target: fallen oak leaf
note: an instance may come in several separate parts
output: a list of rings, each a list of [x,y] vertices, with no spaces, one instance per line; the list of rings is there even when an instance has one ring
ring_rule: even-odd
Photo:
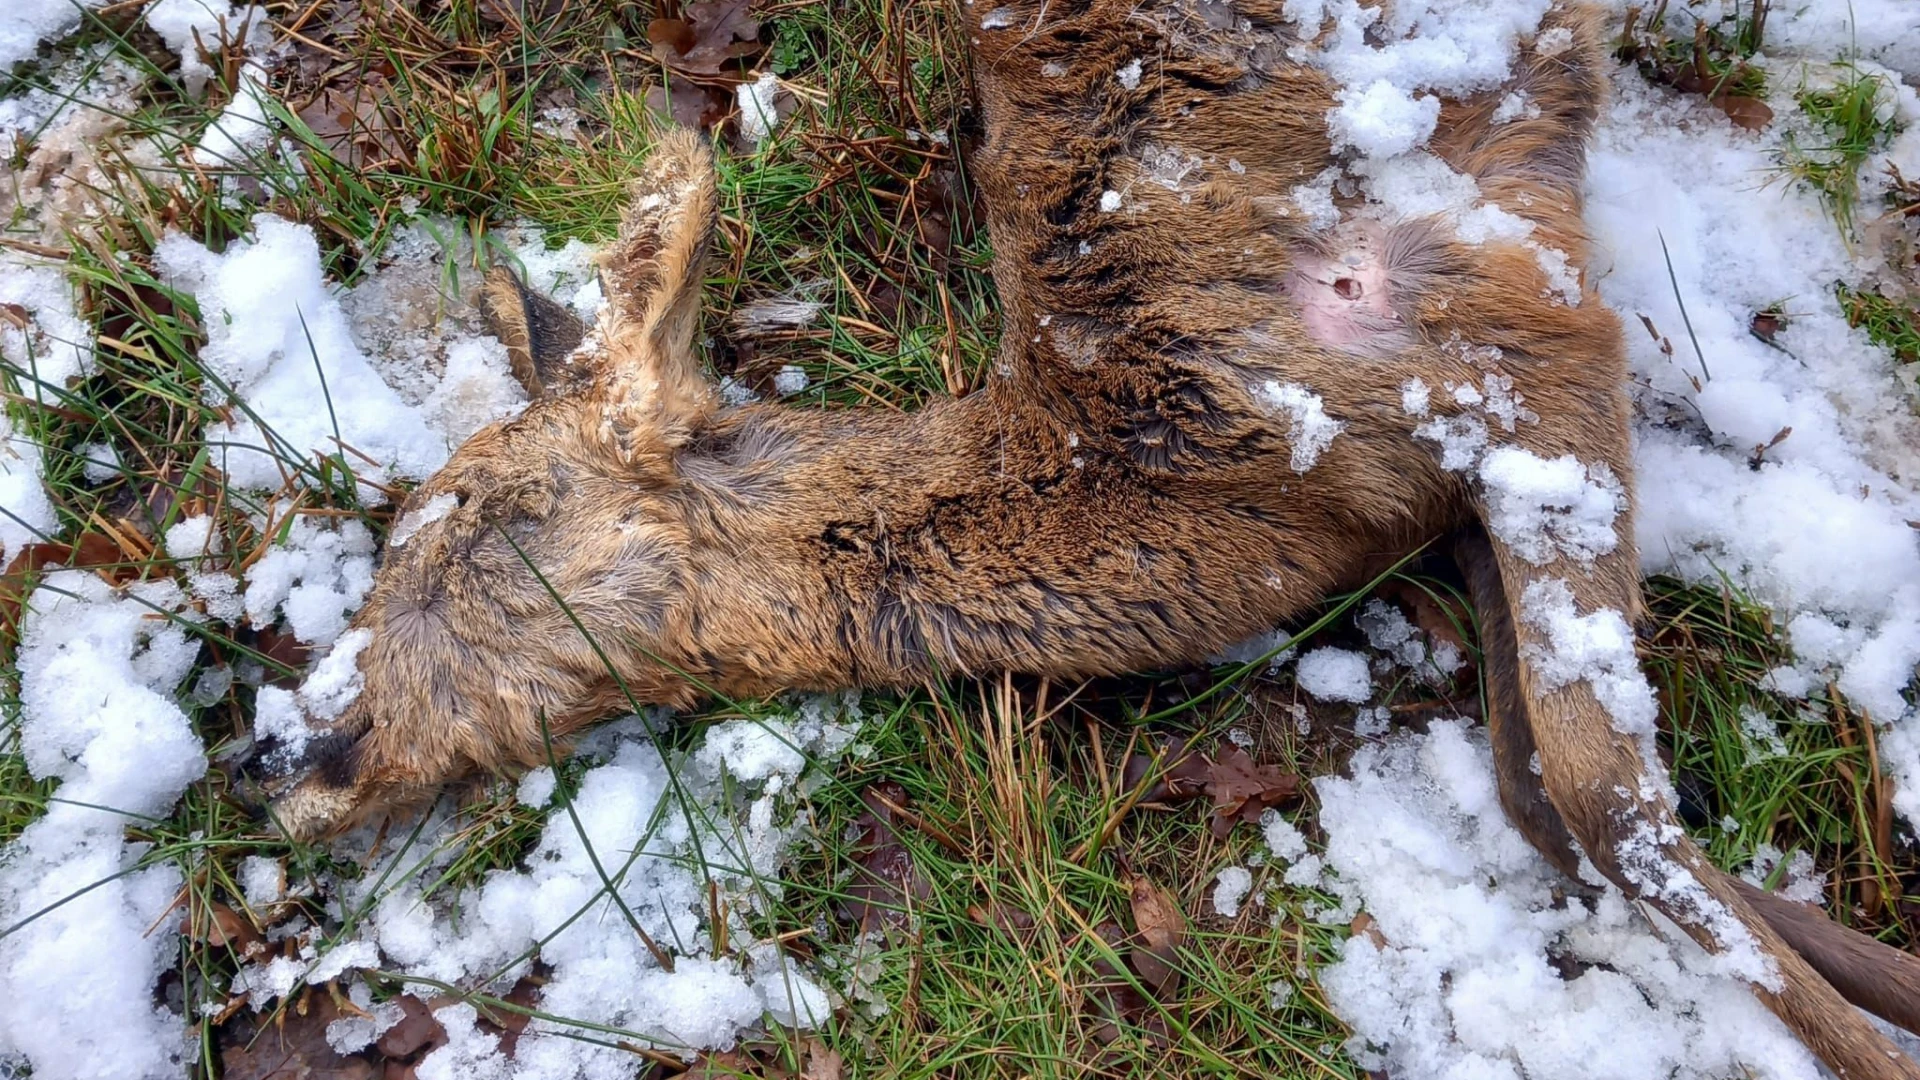
[[[1296,798],[1299,791],[1299,777],[1274,766],[1258,765],[1240,746],[1231,746],[1209,769],[1206,790],[1215,805],[1210,827],[1215,837],[1224,838],[1238,821],[1257,822],[1265,810]]]
[[[689,129],[706,132],[727,118],[735,103],[731,94],[691,82],[676,73],[669,77],[666,87],[655,86],[648,89],[643,100],[649,110]]]
[[[0,575],[0,631],[6,632],[10,638],[17,638],[26,599],[28,581],[50,566],[63,566],[70,569],[90,569],[121,564],[128,561],[119,546],[104,535],[87,532],[71,543],[47,542],[27,544],[19,550]],[[112,574],[117,583],[137,575],[137,571],[129,566]]]
[[[278,1023],[262,1024],[263,1018],[247,1013],[219,1031],[223,1080],[371,1080],[380,1075],[378,1065],[363,1054],[344,1055],[334,1050],[325,1037],[327,1026],[343,1014],[327,995],[315,995],[304,1010],[283,1010]]]
[[[244,957],[264,940],[250,921],[224,904],[213,903],[200,915],[183,917],[180,932],[195,940],[202,941],[216,948],[227,948]]]
[[[854,871],[838,910],[843,918],[857,925],[862,933],[879,925],[897,927],[906,925],[909,907],[932,896],[931,885],[918,869],[912,857],[895,832],[893,807],[907,807],[911,801],[902,785],[889,781],[870,786],[860,794],[866,809],[855,822],[860,834],[851,847]]]
[[[1137,803],[1153,803],[1182,801],[1204,794],[1211,763],[1184,738],[1176,738],[1165,742],[1151,753],[1135,753],[1129,756],[1122,769],[1122,788],[1129,792],[1138,790],[1153,776],[1153,783],[1138,798]]]
[[[759,51],[759,21],[750,16],[748,0],[698,0],[683,8],[684,20],[656,19],[648,26],[648,37],[656,57],[669,66],[690,74],[716,75],[727,61],[747,56]]]
[[[1763,130],[1773,119],[1774,113],[1765,102],[1753,97],[1722,93],[1709,98],[1710,102],[1720,110],[1736,126],[1745,130],[1757,132]]]
[[[1144,985],[1159,999],[1165,1001],[1178,984],[1177,953],[1186,936],[1186,920],[1175,902],[1163,889],[1144,876],[1135,874],[1130,884],[1130,902],[1136,930],[1136,943],[1130,954],[1130,963]]]

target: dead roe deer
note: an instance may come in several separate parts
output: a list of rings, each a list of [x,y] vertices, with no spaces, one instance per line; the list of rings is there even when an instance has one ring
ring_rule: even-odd
[[[1920,961],[1739,882],[1711,866],[1676,822],[1645,719],[1617,698],[1637,677],[1624,627],[1641,603],[1633,538],[1626,368],[1614,313],[1543,268],[1539,245],[1586,265],[1580,206],[1585,141],[1605,90],[1601,31],[1590,12],[1561,8],[1547,19],[1574,32],[1573,48],[1522,52],[1511,87],[1447,105],[1433,147],[1495,206],[1533,226],[1529,241],[1463,244],[1448,223],[1415,219],[1316,232],[1285,196],[1336,162],[1326,134],[1333,89],[1323,74],[1286,56],[1298,39],[1278,0],[1025,0],[970,7],[984,136],[972,160],[988,206],[1005,346],[985,389],[911,414],[756,405],[721,409],[693,351],[715,195],[710,155],[691,134],[664,138],[636,185],[621,235],[601,262],[609,308],[586,338],[548,303],[496,278],[494,315],[534,401],[519,418],[482,430],[410,498],[358,627],[363,690],[274,787],[276,820],[294,837],[320,837],[372,810],[427,798],[451,778],[542,763],[546,742],[638,701],[684,707],[707,695],[917,684],[937,673],[1021,672],[1070,679],[1190,662],[1292,618],[1423,541],[1451,534],[1481,617],[1496,765],[1508,816],[1570,878],[1594,870],[1736,961],[1762,1000],[1842,1077],[1920,1079],[1920,1072],[1850,1003],[1920,1031]],[[1517,531],[1499,515],[1485,461],[1564,465],[1603,512],[1598,533],[1547,498],[1547,529]],[[1626,672],[1569,656],[1568,629],[1614,633]],[[1505,90],[1524,89],[1538,114],[1496,121]]]

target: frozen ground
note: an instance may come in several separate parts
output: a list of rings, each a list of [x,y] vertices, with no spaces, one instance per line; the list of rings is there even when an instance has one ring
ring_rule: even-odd
[[[1877,274],[1872,246],[1849,247],[1816,197],[1777,178],[1778,150],[1797,120],[1790,94],[1801,78],[1832,79],[1843,55],[1887,76],[1887,101],[1907,130],[1863,171],[1869,185],[1887,162],[1920,177],[1920,6],[1890,0],[1777,12],[1768,27],[1777,123],[1756,135],[1696,98],[1653,88],[1621,68],[1593,150],[1588,197],[1598,253],[1589,280],[1626,323],[1636,381],[1638,542],[1646,570],[1707,582],[1723,573],[1778,612],[1799,660],[1770,676],[1780,692],[1803,695],[1831,681],[1876,720],[1907,828],[1920,818],[1920,721],[1907,690],[1920,654],[1920,421],[1889,356],[1843,320],[1831,284]],[[444,807],[358,881],[335,883],[328,927],[288,925],[282,956],[245,967],[232,989],[258,1010],[299,985],[368,966],[500,993],[526,972],[534,946],[551,970],[541,1007],[671,1051],[727,1045],[765,1021],[806,1026],[835,1005],[819,980],[752,935],[795,835],[792,796],[853,742],[858,713],[848,702],[812,701],[772,720],[715,726],[700,749],[669,763],[634,718],[594,735],[570,811],[552,811],[525,870],[499,871],[459,897],[421,893],[452,855]],[[1287,885],[1318,885],[1340,900],[1329,920],[1368,910],[1380,936],[1355,935],[1319,982],[1355,1033],[1354,1056],[1397,1077],[1817,1076],[1811,1061],[1747,992],[1687,942],[1659,933],[1617,894],[1589,906],[1559,901],[1554,876],[1498,813],[1484,741],[1470,725],[1438,722],[1425,735],[1391,734],[1356,757],[1350,776],[1319,780],[1325,852],[1314,853],[1282,822],[1267,829]],[[219,558],[220,534],[188,520],[165,536],[168,555],[195,562],[181,581],[117,590],[81,571],[49,575],[30,601],[21,651],[20,747],[36,776],[58,778],[60,799],[0,858],[0,925],[11,926],[94,882],[105,882],[0,940],[0,1063],[26,1058],[38,1078],[178,1076],[191,1049],[152,991],[175,952],[166,917],[183,880],[122,835],[142,815],[165,815],[209,763],[188,719],[196,641],[166,618],[276,621],[309,646],[333,646],[368,586],[377,553],[359,524],[298,517],[279,548],[239,572]],[[404,238],[383,270],[345,292],[324,280],[311,230],[262,214],[249,238],[217,255],[179,235],[162,242],[155,267],[210,317],[201,362],[250,406],[201,435],[236,485],[277,491],[288,463],[352,447],[368,501],[389,481],[424,477],[472,430],[523,405],[499,345],[443,294],[437,245],[421,233]],[[1294,0],[1289,14],[1346,21],[1320,61],[1349,88],[1329,132],[1355,153],[1348,175],[1293,194],[1328,214],[1335,182],[1374,194],[1380,214],[1449,211],[1470,228],[1478,198],[1421,150],[1435,113],[1424,96],[1497,86],[1518,40],[1533,35],[1545,0],[1402,4],[1397,45],[1366,47],[1361,9],[1346,0]],[[21,394],[44,399],[91,369],[88,331],[58,263],[0,248],[0,303],[29,317],[0,323],[0,352],[42,381]],[[449,1009],[450,1042],[420,1075],[626,1076],[631,1058],[538,1021],[511,1063]],[[40,482],[46,452],[12,419],[0,461],[0,547],[7,558],[57,525]],[[85,171],[100,114],[31,96],[0,103],[0,147],[26,129]],[[1300,658],[1302,687],[1359,706],[1369,732],[1384,729],[1366,656],[1324,647]],[[196,71],[198,49],[245,13],[188,0],[159,0],[147,17]],[[579,245],[552,254],[531,236],[517,247],[536,284],[590,315],[599,303]],[[71,3],[30,0],[0,27],[0,68],[78,21]],[[84,195],[30,163],[2,198],[48,228]],[[111,64],[69,66],[77,97],[123,109],[133,75]],[[227,153],[262,134],[245,96],[202,149]],[[361,1047],[395,1016],[379,1008],[329,1034],[341,1049]],[[249,904],[279,903],[285,880],[265,861],[245,874]],[[1236,910],[1270,880],[1228,874],[1216,903]],[[730,951],[715,956],[708,881],[727,898]],[[1752,314],[1779,304],[1791,317],[1772,344],[1748,333]],[[1373,646],[1414,667],[1407,634],[1373,626]],[[556,779],[543,769],[519,787],[527,805],[549,805]],[[651,938],[679,958],[669,973],[644,944]],[[1585,496],[1605,484],[1574,472],[1571,486]],[[257,525],[287,510],[260,496]],[[1677,348],[1640,331],[1645,315]]]

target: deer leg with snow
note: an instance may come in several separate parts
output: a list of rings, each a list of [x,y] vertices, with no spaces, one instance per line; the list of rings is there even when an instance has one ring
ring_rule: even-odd
[[[1453,221],[1364,219],[1321,233],[1286,195],[1333,164],[1325,129],[1333,93],[1321,73],[1286,58],[1295,35],[1274,1],[1236,0],[1231,25],[1190,17],[1185,5],[1033,3],[996,8],[976,30],[975,60],[987,129],[974,165],[989,206],[1006,344],[986,389],[909,414],[757,405],[722,409],[693,352],[703,261],[716,210],[710,157],[691,135],[665,138],[635,186],[625,228],[602,262],[610,310],[569,356],[537,355],[550,313],[505,279],[494,289],[504,337],[536,399],[522,416],[480,432],[409,499],[377,583],[348,640],[364,687],[281,785],[275,814],[292,836],[313,837],[477,771],[508,772],[544,762],[548,743],[634,702],[685,707],[708,695],[915,684],[936,673],[1022,672],[1070,679],[1194,661],[1302,613],[1394,552],[1454,532],[1488,628],[1489,716],[1508,813],[1558,867],[1601,875],[1730,961],[1815,1053],[1848,1078],[1920,1077],[1835,989],[1911,1028],[1918,961],[1739,885],[1708,863],[1677,823],[1653,746],[1655,700],[1635,666],[1629,624],[1638,607],[1625,366],[1616,318],[1584,289],[1580,186],[1585,139],[1603,91],[1601,34],[1585,12],[1549,15],[1571,48],[1522,54],[1515,82],[1537,109],[1497,123],[1499,92],[1447,106],[1434,145],[1488,200],[1477,236]]]

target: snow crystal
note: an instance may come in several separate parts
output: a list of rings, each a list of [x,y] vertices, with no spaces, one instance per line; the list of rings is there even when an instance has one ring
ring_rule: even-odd
[[[256,627],[269,625],[277,612],[283,615],[296,638],[306,644],[330,644],[346,629],[349,614],[358,607],[372,586],[374,569],[372,535],[360,522],[348,519],[332,525],[304,515],[295,517],[283,543],[276,543],[246,571],[245,610]]]
[[[1415,428],[1413,434],[1415,438],[1437,443],[1441,449],[1440,465],[1450,471],[1464,471],[1472,468],[1489,441],[1485,422],[1470,413],[1452,416],[1437,416]]]
[[[265,856],[252,855],[242,860],[239,873],[239,881],[246,904],[256,909],[263,908],[277,901],[284,895],[285,887],[284,873],[278,862]]]
[[[1402,387],[1402,409],[1408,416],[1423,417],[1429,414],[1430,408],[1431,390],[1421,378],[1415,377],[1408,380]]]
[[[203,557],[221,554],[224,540],[216,528],[216,521],[206,514],[186,516],[168,528],[163,539],[164,550],[170,559],[185,562],[198,560]]]
[[[325,657],[320,660],[301,682],[297,693],[308,714],[321,721],[338,720],[357,697],[363,686],[363,678],[358,668],[358,656],[372,640],[372,631],[363,628],[346,631],[338,637]]]
[[[1507,94],[1501,101],[1490,118],[1491,123],[1496,124],[1508,123],[1518,119],[1534,119],[1541,115],[1540,108],[1525,91],[1516,90]]]
[[[793,776],[803,769],[807,760],[790,725],[776,720],[743,719],[717,724],[709,729],[705,743],[696,756],[696,761],[713,769],[722,770],[739,780],[762,781],[778,775]]]
[[[166,862],[128,873],[146,849],[122,839],[136,815],[163,815],[207,766],[202,743],[171,696],[199,654],[199,645],[171,622],[151,617],[155,610],[178,611],[186,597],[168,582],[145,583],[119,594],[92,574],[65,570],[50,575],[28,602],[18,662],[21,671],[19,749],[35,777],[60,781],[60,797],[8,847],[0,872],[0,926],[46,911],[0,941],[0,1056],[23,1054],[36,1077],[177,1078],[186,1068],[185,1027],[153,999],[160,975],[178,961],[174,932],[162,922],[183,882],[179,870]]]
[[[1265,842],[1273,858],[1278,861],[1286,863],[1296,862],[1307,855],[1308,847],[1305,838],[1277,809],[1270,808],[1262,812],[1260,824]]]
[[[87,482],[95,484],[103,483],[122,475],[122,465],[118,454],[112,445],[104,443],[93,443],[81,447],[79,452],[84,461],[83,475]]]
[[[264,213],[254,218],[254,237],[235,241],[219,256],[186,237],[172,233],[158,244],[153,260],[164,279],[195,296],[208,337],[200,355],[201,363],[248,405],[247,415],[235,409],[232,421],[209,424],[207,439],[229,480],[244,487],[274,490],[282,485],[287,456],[342,455],[341,440],[355,452],[343,454],[352,468],[382,482],[394,477],[424,478],[447,460],[448,439],[423,422],[380,377],[353,340],[338,299],[322,277],[318,245],[311,229]],[[362,496],[375,504],[385,497],[376,489],[362,485]],[[211,384],[207,392],[216,405],[225,402],[227,393]]]
[[[1122,204],[1122,196],[1120,192],[1109,189],[1102,193],[1099,204],[1099,210],[1104,213],[1112,213],[1118,211]]]
[[[1212,899],[1213,910],[1222,918],[1237,918],[1243,904],[1253,887],[1252,873],[1246,868],[1241,866],[1230,866],[1221,870],[1217,877]]]
[[[1584,562],[1614,550],[1620,540],[1614,523],[1626,499],[1620,485],[1603,462],[1586,467],[1570,454],[1548,460],[1516,447],[1497,447],[1486,454],[1479,468],[1491,533],[1530,563],[1543,566],[1561,556]]]
[[[241,169],[262,164],[272,136],[269,105],[272,95],[268,88],[269,78],[264,68],[250,61],[242,68],[237,89],[232,99],[206,129],[195,149],[195,157],[207,166]]]
[[[788,364],[782,366],[773,379],[773,386],[776,393],[783,396],[789,396],[805,392],[810,382],[808,375],[803,369],[795,365]]]
[[[1584,679],[1606,709],[1616,729],[1639,739],[1649,754],[1658,716],[1658,703],[1637,662],[1632,629],[1621,612],[1604,608],[1579,615],[1572,592],[1566,581],[1549,578],[1529,582],[1521,594],[1521,620],[1545,639],[1543,644],[1529,640],[1521,647],[1542,691],[1551,691]]]
[[[80,25],[84,13],[103,5],[106,0],[9,0],[7,17],[0,20],[0,73],[34,55],[41,40],[58,40]]]
[[[1297,662],[1296,681],[1302,690],[1319,700],[1358,703],[1365,702],[1372,693],[1372,683],[1366,656],[1361,653],[1334,647],[1321,647],[1305,653]]]
[[[1341,175],[1341,170],[1336,167],[1329,167],[1318,174],[1311,183],[1291,187],[1289,194],[1294,206],[1305,218],[1312,228],[1324,231],[1339,223],[1341,215],[1333,196],[1335,186]]]
[[[42,483],[42,453],[39,444],[30,437],[17,434],[12,417],[0,417],[0,508],[7,512],[0,515],[0,558],[9,561],[26,545],[51,536],[58,528],[54,508]]]
[[[1289,419],[1288,439],[1291,445],[1290,465],[1295,472],[1304,473],[1311,469],[1336,436],[1346,429],[1346,422],[1332,419],[1326,412],[1321,398],[1300,384],[1268,381],[1259,388],[1258,397],[1271,409],[1284,413]]]
[[[431,497],[418,507],[405,513],[391,529],[388,540],[389,549],[403,547],[421,529],[442,519],[459,505],[459,497],[452,492],[442,492]]]
[[[516,789],[516,801],[527,807],[544,807],[552,798],[557,787],[556,776],[552,768],[542,766],[526,773],[521,779]]]
[[[1424,143],[1435,131],[1441,107],[1440,99],[1432,95],[1415,96],[1384,79],[1376,79],[1359,92],[1343,89],[1336,92],[1336,99],[1340,104],[1328,115],[1334,149],[1352,148],[1368,156],[1388,157],[1404,153]]]
[[[1676,1075],[1739,1075],[1776,1080],[1809,1080],[1821,1074],[1810,1055],[1746,988],[1682,934],[1662,940],[1615,889],[1591,899],[1566,896],[1566,881],[1546,864],[1504,816],[1484,735],[1460,722],[1436,719],[1426,734],[1403,733],[1355,754],[1351,777],[1316,780],[1334,892],[1362,903],[1385,944],[1361,933],[1346,940],[1339,960],[1319,974],[1329,1004],[1355,1031],[1347,1047],[1361,1066],[1408,1078],[1525,1076],[1533,1080],[1661,1080]]]
[[[1763,843],[1756,847],[1751,865],[1741,872],[1741,878],[1756,886],[1766,887],[1777,872],[1780,876],[1775,893],[1783,899],[1818,906],[1826,895],[1826,876],[1816,869],[1812,855],[1804,850],[1796,850],[1789,856],[1774,845]]]
[[[421,407],[428,425],[442,436],[448,446],[461,444],[484,426],[516,416],[528,404],[524,387],[513,377],[505,346],[492,336],[460,336],[445,342],[445,369]]]
[[[754,82],[744,82],[736,87],[736,94],[741,138],[750,146],[758,148],[779,124],[779,117],[775,104],[775,98],[780,89],[778,77],[771,71],[762,73]]]
[[[1134,58],[1118,70],[1116,76],[1122,87],[1128,90],[1133,90],[1139,87],[1142,75],[1142,61],[1138,58]]]

